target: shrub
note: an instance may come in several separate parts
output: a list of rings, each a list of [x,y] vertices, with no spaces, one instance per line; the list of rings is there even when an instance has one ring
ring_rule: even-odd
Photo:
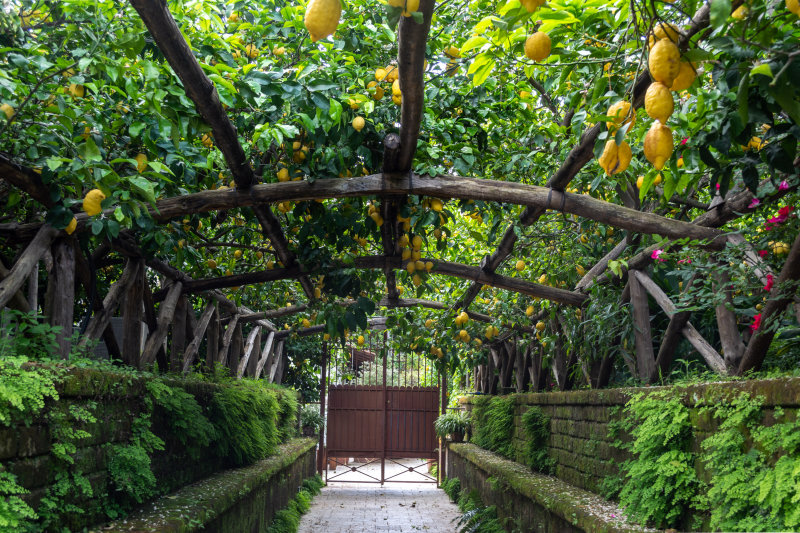
[[[455,502],[458,500],[461,489],[461,483],[459,478],[449,478],[442,482],[442,488],[446,494],[447,494],[451,501]]]
[[[512,442],[514,427],[514,399],[511,395],[506,397],[476,397],[472,413],[472,419],[474,430],[473,443],[481,447],[499,454],[507,458],[514,459],[514,451]]]
[[[312,405],[306,405],[301,409],[300,416],[301,426],[304,428],[310,428],[314,434],[318,434],[321,430],[323,426],[323,419],[319,412],[319,407]]]
[[[536,406],[531,406],[522,416],[522,428],[526,436],[525,453],[525,463],[534,471],[549,474],[554,472],[555,461],[549,457],[547,450],[547,440],[550,434],[549,427],[549,419],[540,408]]]
[[[275,422],[278,414],[278,404],[275,395],[256,385],[245,385],[244,381],[237,385],[226,387],[214,394],[211,404],[211,419],[219,436],[218,449],[222,457],[227,457],[234,464],[238,466],[252,463],[273,453],[278,441],[278,433]]]
[[[434,428],[437,435],[444,438],[448,435],[460,434],[465,435],[470,431],[470,417],[469,413],[462,411],[452,411],[439,416],[434,423]]]

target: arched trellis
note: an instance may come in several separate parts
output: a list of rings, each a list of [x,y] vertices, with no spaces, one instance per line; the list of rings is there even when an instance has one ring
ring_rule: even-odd
[[[158,357],[167,358],[162,346],[168,327],[188,330],[177,337],[179,349],[191,337],[186,353],[173,347],[173,358],[187,365],[187,358],[196,348],[199,331],[208,327],[219,306],[231,314],[219,351],[225,360],[232,343],[244,344],[244,352],[260,344],[255,333],[242,342],[240,325],[253,321],[276,339],[287,334],[276,331],[266,316],[244,320],[259,313],[238,307],[215,288],[297,278],[309,300],[315,298],[309,277],[314,271],[296,263],[277,218],[267,204],[282,201],[375,195],[381,199],[383,256],[357,258],[356,267],[382,269],[387,279],[387,304],[402,305],[396,287],[394,271],[401,267],[396,212],[408,194],[520,204],[526,206],[519,223],[530,226],[549,209],[584,216],[631,232],[658,234],[674,239],[687,237],[707,240],[709,248],[720,249],[730,237],[715,229],[751,209],[752,195],[748,190],[731,194],[690,223],[639,211],[633,198],[627,197],[626,207],[562,191],[591,159],[602,125],[588,128],[544,187],[453,176],[422,177],[409,173],[418,138],[423,106],[423,71],[425,46],[434,4],[432,0],[421,1],[422,25],[407,19],[400,20],[398,61],[403,95],[400,135],[390,134],[385,140],[384,166],[382,174],[344,180],[318,180],[313,183],[258,184],[235,130],[209,80],[186,43],[165,3],[152,0],[131,1],[202,117],[206,120],[235,180],[236,190],[203,192],[159,201],[150,216],[158,223],[189,213],[233,208],[250,208],[285,268],[215,279],[193,280],[181,272],[171,272],[168,266],[146,262],[172,282],[160,293],[153,294],[140,283],[144,276],[143,255],[122,238],[112,244],[131,257],[122,277],[96,306],[88,338],[102,335],[112,343],[108,320],[124,294],[135,301],[144,300],[144,310],[126,305],[124,311],[134,317],[143,313],[151,333],[138,364],[147,363]],[[46,224],[0,224],[0,236],[5,242],[28,244],[0,283],[0,304],[30,305],[19,292],[31,271],[48,249],[54,258],[49,278],[54,287],[51,297],[72,301],[75,275],[89,291],[88,266],[74,240]],[[614,281],[606,271],[608,262],[620,256],[630,243],[627,237],[585,275],[572,292],[493,273],[513,253],[517,235],[512,226],[504,234],[496,251],[477,267],[434,260],[434,272],[472,280],[470,287],[453,306],[439,303],[442,308],[468,308],[482,286],[489,285],[570,305],[582,305],[590,284]],[[643,273],[650,261],[650,248],[628,261],[627,282],[620,301],[631,300],[641,335],[637,335],[638,375],[649,382],[669,364],[677,335],[694,336],[684,313],[674,313],[658,354],[653,354],[645,323],[648,292],[669,313],[670,301]],[[733,356],[726,361],[700,338],[693,341],[710,365],[719,371],[742,371],[759,366],[771,339],[769,332],[757,334],[744,349],[727,313],[718,308],[718,321],[727,353],[740,354],[741,363]],[[49,190],[36,172],[0,156],[2,177],[48,208],[52,205]],[[701,6],[678,44],[683,47],[708,25],[709,5]],[[796,238],[778,281],[795,280],[800,276],[799,243]],[[207,305],[199,321],[189,310],[185,294],[201,292],[215,303],[213,310]],[[641,107],[650,78],[646,71],[634,82],[632,107]],[[51,306],[51,323],[70,327],[73,320],[69,306]],[[770,300],[763,314],[765,319],[783,310],[790,301]],[[85,230],[87,216],[77,213],[78,231]],[[780,191],[762,202],[772,202],[788,191]],[[152,304],[163,299],[157,316]],[[499,343],[507,343],[510,333],[502,334]],[[68,350],[63,334],[60,339],[62,351]],[[134,363],[131,352],[122,359]],[[300,334],[317,333],[313,328]],[[243,357],[249,366],[252,356]]]

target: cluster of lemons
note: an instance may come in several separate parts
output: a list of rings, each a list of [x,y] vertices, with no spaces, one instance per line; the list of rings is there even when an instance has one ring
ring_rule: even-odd
[[[530,59],[537,62],[543,60],[549,56],[551,52],[552,42],[548,34],[539,30],[527,37],[524,46],[524,54]],[[532,13],[545,4],[545,0],[522,0],[522,4],[528,12]]]
[[[649,162],[658,170],[662,169],[673,152],[673,135],[666,122],[674,111],[674,102],[672,92],[684,91],[691,86],[696,77],[696,66],[689,62],[681,60],[680,52],[677,45],[680,35],[678,30],[673,24],[661,23],[654,28],[649,38],[650,51],[648,65],[653,81],[648,88],[645,95],[645,110],[650,118],[655,119],[644,138],[644,153]],[[632,153],[630,146],[624,141],[618,145],[613,138],[608,140],[598,161],[600,165],[609,176],[623,172],[630,164]],[[614,135],[619,128],[632,126],[636,118],[635,111],[628,101],[618,101],[609,107],[607,115],[613,119],[607,123],[609,133]],[[641,188],[642,176],[636,184]]]

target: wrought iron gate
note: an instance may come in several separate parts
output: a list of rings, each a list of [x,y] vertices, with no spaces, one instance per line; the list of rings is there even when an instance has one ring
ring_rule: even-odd
[[[324,461],[326,468],[326,481],[373,483],[396,482],[436,482],[436,478],[424,470],[430,460],[437,458],[437,441],[433,425],[440,409],[440,389],[436,372],[424,357],[411,354],[394,354],[386,348],[385,334],[381,345],[355,348],[350,346],[337,355],[332,355],[329,367],[327,403],[327,417]],[[403,467],[387,477],[386,462]],[[328,466],[345,466],[344,473],[329,472]],[[347,463],[349,457],[363,459],[358,465]],[[372,466],[380,465],[380,474],[371,474]],[[420,465],[401,460],[420,459]]]

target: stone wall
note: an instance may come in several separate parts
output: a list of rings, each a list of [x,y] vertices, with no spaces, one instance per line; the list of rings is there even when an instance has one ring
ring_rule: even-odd
[[[97,422],[85,426],[91,437],[78,441],[74,469],[83,473],[91,484],[95,494],[101,494],[108,485],[107,465],[109,444],[127,444],[131,436],[131,425],[134,419],[145,410],[144,399],[147,395],[146,380],[135,375],[86,369],[71,369],[63,381],[58,384],[59,401],[49,401],[43,412],[66,411],[70,406],[89,407]],[[39,417],[29,425],[19,423],[10,427],[0,426],[0,470],[8,471],[16,476],[18,484],[31,492],[23,497],[35,510],[54,481],[57,460],[52,456],[53,428],[44,417]],[[165,450],[153,452],[151,467],[160,489],[167,492],[210,475],[226,466],[225,461],[217,455],[212,447],[203,449],[197,457],[190,457],[180,442],[172,436],[164,416],[157,407],[152,414],[152,431],[165,442]],[[70,515],[70,523],[64,525],[76,531],[106,518],[98,497],[88,500],[75,502],[83,509],[83,513]],[[204,409],[221,385],[196,381],[176,381],[172,383],[167,379],[168,384],[179,385],[192,395]]]
[[[296,439],[284,445],[272,456],[247,467],[220,472],[147,505],[133,516],[98,528],[98,532],[156,532],[161,533],[202,531],[206,533],[218,533],[238,532],[261,533],[267,530],[277,512],[287,506],[290,499],[294,497],[303,480],[315,474],[315,449],[316,443],[314,439]]]
[[[613,440],[609,435],[609,421],[619,419],[623,407],[634,393],[664,389],[662,387],[652,387],[521,394],[513,395],[516,406],[514,440],[517,461],[524,463],[525,435],[521,425],[521,416],[531,406],[539,406],[550,418],[550,434],[547,453],[556,461],[556,476],[567,483],[594,492],[600,492],[600,485],[605,476],[619,473],[618,463],[628,458],[627,453],[611,446]],[[765,422],[769,424],[776,407],[781,407],[790,418],[796,416],[800,405],[800,378],[782,378],[778,379],[723,382],[682,387],[683,401],[691,408],[702,399],[736,394],[742,390],[752,395],[764,397]],[[694,449],[699,452],[699,443],[716,430],[715,421],[707,416],[702,416],[696,408],[691,413],[694,425]],[[470,408],[470,396],[462,400]]]

